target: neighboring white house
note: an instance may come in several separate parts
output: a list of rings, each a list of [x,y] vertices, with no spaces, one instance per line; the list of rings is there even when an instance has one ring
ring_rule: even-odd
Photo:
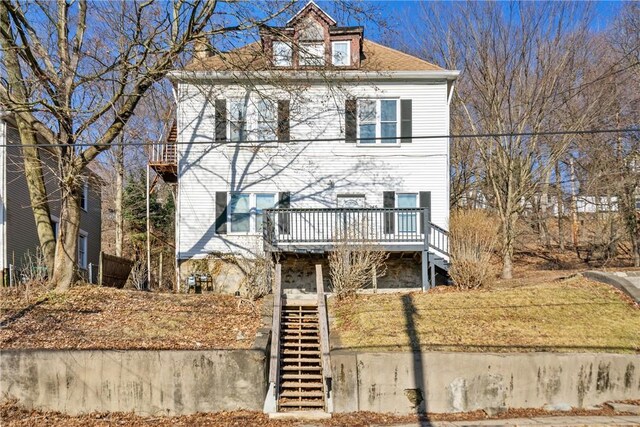
[[[200,47],[191,65],[169,73],[177,93],[176,131],[177,146],[168,145],[151,164],[167,181],[177,180],[176,257],[179,265],[212,254],[254,256],[264,250],[278,252],[285,258],[291,253],[321,256],[338,234],[353,224],[366,224],[366,242],[383,246],[410,265],[412,279],[404,282],[418,285],[428,279],[426,257],[431,256],[438,267],[446,268],[446,243],[449,212],[449,105],[458,71],[446,70],[423,60],[365,39],[363,27],[342,27],[311,1],[283,27],[266,27],[260,30],[261,40],[231,52],[212,56]],[[424,249],[424,212],[433,226],[427,223],[430,251]],[[420,256],[425,267],[420,271]],[[278,210],[264,214],[270,207]]]

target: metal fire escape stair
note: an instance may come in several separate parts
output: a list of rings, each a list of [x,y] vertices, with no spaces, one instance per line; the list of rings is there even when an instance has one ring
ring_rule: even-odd
[[[293,302],[284,304],[282,311],[281,324],[280,357],[280,376],[278,408],[280,412],[307,410],[325,410],[323,379],[317,304],[301,304],[301,302]]]

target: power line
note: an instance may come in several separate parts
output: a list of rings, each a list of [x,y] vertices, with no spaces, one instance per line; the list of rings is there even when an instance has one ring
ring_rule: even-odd
[[[442,139],[454,139],[504,137],[558,136],[561,135],[575,135],[640,132],[640,128],[624,128],[620,129],[610,128],[608,129],[593,129],[562,131],[546,131],[534,132],[504,133],[459,134],[437,135],[407,136],[390,137],[358,138],[349,142],[355,141],[361,144],[373,143],[376,141],[392,141]],[[173,145],[210,145],[214,144],[222,146],[227,145],[247,145],[254,146],[257,144],[282,144],[308,142],[347,142],[345,137],[337,138],[308,138],[283,140],[273,139],[269,140],[213,141],[177,141],[170,144]],[[80,148],[85,147],[99,146],[103,147],[122,146],[146,146],[165,145],[167,142],[147,142],[139,141],[137,142],[113,142],[109,144],[101,145],[90,143],[62,144],[39,144],[38,146],[42,148],[65,147],[69,148],[74,147]],[[9,147],[19,145],[3,143],[0,147]]]

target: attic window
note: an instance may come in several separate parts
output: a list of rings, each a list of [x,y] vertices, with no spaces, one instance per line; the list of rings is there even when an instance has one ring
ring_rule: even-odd
[[[350,66],[350,41],[336,41],[332,43],[332,62],[334,66]]]
[[[300,66],[323,66],[325,62],[325,48],[324,43],[320,42],[316,42],[310,43],[300,43],[299,52],[299,58]]]
[[[279,41],[273,41],[273,61],[275,66],[284,67],[290,67],[292,64],[292,47],[291,43],[287,42]]]

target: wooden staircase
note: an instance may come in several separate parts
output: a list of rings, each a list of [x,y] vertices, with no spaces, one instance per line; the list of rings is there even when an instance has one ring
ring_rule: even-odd
[[[322,369],[322,359],[317,304],[311,304],[311,301],[293,301],[283,306],[281,319],[280,360],[280,376],[278,408],[280,412],[297,411],[325,411],[325,397]]]

